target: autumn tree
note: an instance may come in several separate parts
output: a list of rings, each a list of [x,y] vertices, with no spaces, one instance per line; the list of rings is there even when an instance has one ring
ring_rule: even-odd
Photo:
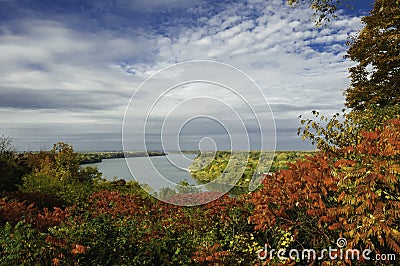
[[[360,135],[361,142],[354,147],[348,147],[341,149],[342,154],[341,158],[337,160],[332,168],[331,173],[338,180],[337,185],[339,194],[337,198],[338,205],[330,208],[325,221],[329,220],[332,224],[327,228],[338,231],[347,238],[349,247],[363,249],[368,248],[378,253],[393,253],[400,254],[400,159],[400,119],[387,120],[387,124],[372,131],[362,131]]]
[[[65,143],[60,142],[53,145],[53,149],[49,151],[42,151],[37,153],[33,153],[30,155],[29,162],[33,170],[31,173],[23,177],[23,182],[21,189],[26,192],[36,192],[53,195],[60,197],[67,202],[70,203],[78,202],[94,191],[95,181],[100,179],[101,175],[96,168],[90,168],[80,169],[80,163],[78,154],[74,151],[72,146]]]
[[[400,127],[400,101],[399,76],[400,62],[399,43],[400,2],[395,0],[377,0],[370,16],[363,18],[365,28],[349,44],[348,57],[358,64],[350,69],[351,86],[346,90],[346,106],[351,108],[350,113],[336,114],[330,118],[313,111],[314,119],[301,120],[303,127],[297,132],[305,139],[309,139],[322,151],[321,155],[328,158],[325,172],[320,171],[323,167],[310,166],[298,172],[293,165],[288,171],[283,171],[273,176],[272,180],[278,183],[278,187],[271,187],[269,182],[260,193],[256,193],[253,198],[256,206],[254,214],[251,218],[257,225],[256,229],[264,230],[272,225],[285,230],[316,228],[330,231],[322,231],[332,240],[339,236],[348,238],[348,248],[370,249],[377,253],[393,253],[400,254],[400,235],[399,231],[400,205],[399,177]],[[327,196],[319,191],[307,191],[301,196],[302,188],[311,189],[319,179],[334,185],[328,190],[336,192]],[[305,217],[302,221],[314,221],[317,226],[307,226],[306,222],[298,226],[299,217]],[[313,179],[307,179],[308,172],[314,173]],[[310,200],[312,205],[301,205]],[[303,237],[298,239],[308,240],[303,233]],[[300,231],[293,231],[294,237]],[[318,161],[316,156],[312,161]],[[295,189],[290,186],[296,184]]]
[[[400,103],[400,34],[399,30],[400,22],[400,0],[376,0],[370,15],[361,19],[365,26],[353,40],[349,42],[350,47],[347,54],[348,58],[358,63],[349,69],[351,81],[350,85],[345,92],[346,100],[346,106],[357,110],[365,110],[377,106],[383,108]]]
[[[361,131],[366,130],[370,131],[384,124],[391,119],[400,118],[400,92],[399,88],[400,82],[400,35],[399,31],[400,17],[400,0],[377,0],[369,16],[362,18],[365,27],[348,43],[349,49],[346,57],[358,63],[349,69],[351,84],[345,91],[346,100],[345,105],[351,109],[349,113],[336,114],[331,118],[320,115],[317,111],[313,111],[314,119],[301,120],[303,127],[299,129],[298,134],[303,136],[303,139],[310,139],[320,150],[330,150],[359,144]],[[308,2],[315,2],[315,8],[323,9],[318,0]],[[322,1],[327,4],[333,1]]]

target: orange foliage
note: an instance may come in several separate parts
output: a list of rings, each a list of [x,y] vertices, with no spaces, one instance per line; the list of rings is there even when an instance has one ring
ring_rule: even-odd
[[[217,244],[213,244],[215,245],[208,245],[200,247],[198,251],[194,252],[192,259],[201,265],[225,265],[224,260],[224,258],[230,254],[230,252],[228,251],[221,251],[221,245]]]
[[[252,201],[255,206],[255,210],[249,220],[256,225],[256,230],[265,230],[274,225],[278,225],[284,228],[288,228],[293,226],[297,227],[302,226],[302,221],[294,219],[293,212],[299,212],[303,210],[312,218],[326,217],[327,213],[327,209],[331,203],[329,199],[337,190],[337,178],[333,177],[330,172],[329,162],[326,156],[321,153],[317,153],[314,157],[309,157],[304,161],[299,161],[290,165],[289,170],[283,170],[264,180],[262,189],[254,193],[252,197]]]
[[[124,195],[117,191],[102,190],[102,191],[97,192],[90,196],[89,201],[91,204],[92,215],[95,217],[103,215],[111,216],[113,218],[120,216],[137,216],[141,215],[145,212],[145,208],[149,206],[149,202],[146,202],[141,196],[137,195]]]
[[[388,120],[385,126],[369,132],[363,131],[360,143],[354,147],[343,149],[343,156],[347,158],[336,161],[334,170],[339,178],[339,187],[338,206],[329,209],[329,216],[333,222],[329,229],[338,230],[347,238],[349,247],[360,248],[368,248],[378,252],[394,252],[400,255],[400,168],[400,119]],[[347,162],[351,160],[351,165]]]
[[[348,248],[356,248],[360,250],[368,248],[378,253],[400,253],[400,118],[387,121],[386,125],[369,132],[362,131],[359,144],[341,149],[337,149],[333,154],[320,152],[305,160],[291,164],[288,170],[281,171],[264,180],[263,187],[252,195],[252,201],[255,207],[249,221],[255,223],[255,229],[264,231],[274,226],[292,230],[297,244],[311,246],[317,249],[329,245],[339,236],[344,236],[348,241]]]

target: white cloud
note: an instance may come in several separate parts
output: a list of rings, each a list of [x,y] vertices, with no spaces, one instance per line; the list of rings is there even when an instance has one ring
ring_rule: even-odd
[[[128,7],[155,8],[183,6],[197,18],[198,23],[190,23],[163,25],[164,31],[128,28],[85,31],[68,26],[68,22],[39,19],[22,19],[18,20],[20,32],[13,31],[14,24],[3,24],[0,36],[0,49],[7,52],[0,53],[0,79],[3,87],[29,90],[33,92],[58,91],[58,96],[69,92],[72,99],[76,95],[76,103],[82,106],[74,111],[63,104],[57,114],[34,110],[3,109],[12,114],[12,118],[3,116],[3,125],[17,121],[21,125],[32,122],[46,121],[45,129],[57,121],[66,121],[74,130],[71,134],[77,134],[77,129],[82,122],[93,128],[103,121],[111,122],[114,133],[120,124],[125,106],[132,92],[143,80],[163,67],[179,62],[196,59],[212,59],[233,65],[248,74],[256,81],[272,105],[277,119],[291,119],[293,126],[298,114],[310,111],[310,106],[319,106],[322,111],[331,112],[342,109],[343,96],[341,92],[347,85],[347,68],[350,64],[342,58],[347,48],[344,44],[348,36],[360,28],[359,18],[342,17],[325,28],[316,28],[311,18],[312,11],[300,8],[293,9],[282,5],[282,1],[250,1],[246,3],[226,3],[226,8],[208,16],[207,7],[194,7],[186,1],[157,1],[141,6],[137,0],[132,3],[124,2]],[[85,102],[82,97],[104,107],[102,111],[85,109]],[[24,132],[20,131],[18,139],[23,140]],[[64,127],[65,134],[68,134],[68,127]],[[286,110],[283,106],[293,106]]]

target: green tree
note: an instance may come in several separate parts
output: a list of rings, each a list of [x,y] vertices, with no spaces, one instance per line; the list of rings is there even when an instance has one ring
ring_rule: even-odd
[[[53,145],[53,149],[49,151],[42,151],[38,153],[34,153],[30,155],[29,162],[33,170],[30,174],[24,176],[21,190],[28,192],[38,192],[46,194],[56,195],[68,203],[76,203],[80,202],[84,199],[96,189],[96,182],[100,180],[101,175],[96,168],[88,168],[80,169],[80,160],[78,154],[74,151],[72,146],[65,143],[60,142]]]
[[[373,9],[369,15],[361,19],[365,26],[355,38],[349,42],[350,47],[348,51],[347,57],[358,64],[349,69],[351,81],[350,85],[345,92],[346,100],[346,106],[357,110],[363,110],[372,108],[376,106],[383,108],[400,103],[400,34],[399,30],[400,22],[400,0],[376,0]]]
[[[55,171],[55,176],[61,180],[66,179],[74,179],[78,178],[79,174],[80,161],[78,155],[74,151],[72,146],[65,143],[59,142],[60,143],[54,144],[53,149],[49,152],[54,159],[55,164],[53,169],[51,169]]]

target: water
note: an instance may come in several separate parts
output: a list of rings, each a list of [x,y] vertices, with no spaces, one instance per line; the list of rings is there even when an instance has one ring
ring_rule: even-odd
[[[127,181],[131,180],[135,180],[142,184],[149,184],[153,189],[158,190],[163,187],[173,186],[181,181],[186,180],[189,184],[194,185],[198,184],[196,180],[192,178],[191,174],[186,169],[191,165],[192,161],[198,154],[187,154],[183,157],[177,154],[170,154],[166,156],[142,157],[132,157],[126,159],[132,172],[129,169],[125,158],[107,159],[103,159],[101,163],[87,164],[83,166],[96,166],[107,180],[113,180],[115,176],[118,179],[123,179]]]

